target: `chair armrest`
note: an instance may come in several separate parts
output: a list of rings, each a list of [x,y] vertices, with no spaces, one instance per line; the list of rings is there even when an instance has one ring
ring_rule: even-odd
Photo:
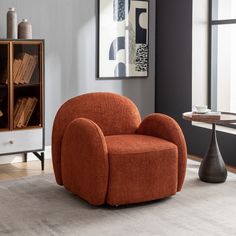
[[[99,127],[91,120],[84,118],[77,118],[68,125],[65,131],[62,141],[61,158],[62,178],[64,186],[69,190],[94,205],[100,205],[104,203],[107,191],[108,179],[108,152],[107,147],[103,133]]]
[[[187,155],[187,151],[185,139],[182,131],[180,127],[176,121],[172,118],[166,115],[158,113],[154,113],[146,117],[141,123],[137,131],[135,132],[138,134],[148,135],[157,137],[168,140],[176,145],[178,149],[178,186],[177,190],[180,191],[182,187],[185,176],[186,170]]]

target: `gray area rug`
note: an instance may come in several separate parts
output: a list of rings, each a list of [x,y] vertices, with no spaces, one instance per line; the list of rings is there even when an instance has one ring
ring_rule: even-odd
[[[219,236],[226,235],[236,235],[236,175],[230,173],[226,183],[222,184],[210,184],[204,183],[198,180],[197,172],[199,165],[197,162],[189,161],[184,189],[180,193],[170,198],[149,203],[133,205],[117,208],[107,206],[99,207],[95,207],[91,206],[74,195],[68,192],[62,187],[56,185],[52,174],[23,178],[13,181],[0,181],[0,235],[8,235],[25,236],[38,235],[60,235],[111,236],[148,235],[163,236],[184,235],[189,236],[194,235],[198,236],[209,235]]]

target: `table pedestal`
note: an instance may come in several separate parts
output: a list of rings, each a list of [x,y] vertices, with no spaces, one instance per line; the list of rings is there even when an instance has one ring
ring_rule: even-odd
[[[216,134],[216,129],[215,124],[212,124],[212,133],[210,145],[207,153],[204,157],[201,163],[198,174],[199,174],[200,179],[205,182],[212,183],[220,183],[225,182],[225,181],[227,177],[227,171],[222,157],[218,146]]]

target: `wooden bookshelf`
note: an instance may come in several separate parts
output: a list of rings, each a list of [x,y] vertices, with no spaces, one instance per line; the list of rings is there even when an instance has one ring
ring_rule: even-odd
[[[10,43],[8,42],[1,42],[0,45],[0,79],[1,81],[5,81],[7,83],[1,84],[0,82],[0,110],[2,114],[0,118],[0,130],[8,130],[10,126],[10,87],[8,81],[9,83],[10,71]]]
[[[8,154],[22,152],[27,153],[27,151],[39,151],[44,149],[44,40],[0,40],[0,154]],[[27,132],[33,136],[36,129],[42,133],[40,136],[41,138],[39,145],[30,145],[30,148],[17,147],[13,145],[14,141],[10,140],[11,146],[5,150],[1,145],[1,140],[4,140],[4,132],[10,137],[18,136],[20,130],[23,135],[27,136]],[[8,152],[10,147],[12,147],[12,151]],[[16,136],[14,132],[18,132]]]

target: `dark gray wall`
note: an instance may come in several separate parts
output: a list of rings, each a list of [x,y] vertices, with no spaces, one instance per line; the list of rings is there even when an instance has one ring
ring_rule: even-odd
[[[192,1],[188,0],[158,0],[156,6],[156,89],[155,104],[156,112],[166,113],[176,119],[182,128],[185,135],[188,147],[188,153],[199,156],[203,156],[207,150],[211,134],[209,130],[193,126],[189,122],[182,120],[182,113],[186,111],[190,111],[192,106]],[[236,166],[236,136],[234,135],[218,132],[218,140],[221,151],[225,161],[227,164]]]

